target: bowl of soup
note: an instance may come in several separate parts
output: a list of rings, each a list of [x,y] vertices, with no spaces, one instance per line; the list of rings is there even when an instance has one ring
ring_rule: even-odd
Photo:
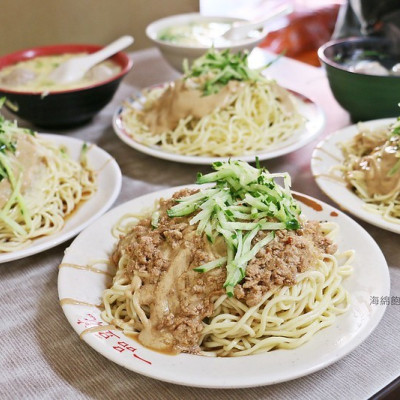
[[[223,34],[229,30],[234,24],[247,21],[242,19],[230,17],[226,17],[204,16],[198,13],[191,13],[171,16],[157,20],[148,25],[146,29],[146,35],[155,43],[168,63],[178,71],[183,71],[183,62],[186,58],[189,64],[202,55],[211,47],[220,50],[229,49],[233,52],[237,52],[246,50],[250,51],[260,43],[264,39],[268,32],[266,28],[260,29],[255,29],[249,32],[245,38],[238,40],[229,40],[224,38]]]
[[[400,55],[399,46],[387,39],[375,37],[358,37],[330,41],[319,48],[318,54],[321,62],[325,68],[330,87],[334,96],[340,105],[349,112],[353,121],[359,121],[398,116],[400,109],[398,105],[400,101]]]
[[[58,84],[49,79],[49,74],[63,62],[73,57],[80,57],[100,50],[103,46],[79,44],[65,44],[32,48],[20,51],[0,57],[0,97],[6,97],[5,105],[12,113],[40,127],[51,128],[66,128],[86,123],[104,107],[108,104],[113,97],[122,79],[132,67],[132,62],[125,53],[119,52],[112,57],[98,64],[88,71],[81,80],[66,84]]]

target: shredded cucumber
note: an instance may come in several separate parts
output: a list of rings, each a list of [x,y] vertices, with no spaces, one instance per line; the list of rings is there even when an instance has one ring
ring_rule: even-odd
[[[154,211],[151,217],[151,225],[155,230],[158,227],[159,223],[160,213],[159,211]]]
[[[242,161],[230,161],[213,163],[214,172],[204,175],[198,174],[197,184],[214,184],[214,187],[206,189],[186,197],[178,199],[177,204],[168,210],[167,214],[171,217],[188,216],[198,211],[190,220],[191,225],[197,224],[197,234],[205,233],[210,241],[214,242],[217,236],[223,236],[227,247],[227,256],[210,262],[195,268],[196,272],[206,272],[226,264],[227,276],[224,286],[229,297],[233,295],[234,287],[245,277],[247,264],[257,253],[260,249],[272,241],[275,236],[274,230],[285,229],[294,230],[300,228],[299,217],[301,211],[297,203],[293,198],[290,191],[290,178],[288,174],[270,174],[266,169],[259,167],[255,168]],[[266,231],[267,235],[252,246],[252,241],[260,231]],[[282,178],[284,183],[283,187],[276,182],[275,178]]]
[[[257,70],[248,68],[248,53],[244,52],[234,53],[230,52],[230,50],[218,51],[212,48],[207,51],[204,55],[194,61],[189,69],[187,61],[183,65],[185,79],[190,78],[203,76],[207,78],[202,85],[201,90],[205,96],[217,93],[231,80],[244,81],[256,81],[263,78],[260,72],[269,65],[267,65]]]
[[[17,132],[35,136],[35,133],[28,129],[19,128],[15,122],[5,120],[3,116],[0,115],[0,181],[6,179],[9,181],[12,191],[10,198],[0,211],[0,220],[11,227],[17,234],[22,235],[26,233],[25,230],[12,219],[8,217],[8,213],[11,207],[16,204],[28,230],[30,229],[32,224],[31,217],[24,198],[21,193],[21,174],[16,176],[13,171],[9,158],[10,153],[14,155],[17,149],[17,144],[15,138]],[[4,97],[0,101],[0,109],[4,102]]]
[[[221,258],[214,260],[199,267],[193,269],[196,271],[199,272],[206,272],[217,267],[219,267],[226,263],[227,257],[221,257]]]

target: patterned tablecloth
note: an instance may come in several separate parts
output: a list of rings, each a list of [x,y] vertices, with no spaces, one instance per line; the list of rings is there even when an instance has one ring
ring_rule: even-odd
[[[330,367],[306,377],[277,385],[237,390],[209,390],[186,387],[160,382],[129,371],[109,361],[82,342],[67,321],[58,302],[57,289],[57,272],[68,242],[43,253],[20,260],[0,265],[0,399],[185,399],[297,399],[365,399],[377,392],[400,374],[400,346],[399,335],[400,305],[389,305],[381,322],[372,335],[353,352]],[[197,171],[207,172],[210,168],[178,164],[149,157],[129,148],[116,137],[111,126],[112,115],[118,104],[135,90],[175,78],[177,74],[166,64],[155,48],[133,53],[134,67],[119,89],[113,101],[87,126],[59,133],[96,143],[118,160],[123,174],[122,190],[116,204],[155,190],[193,182]],[[277,79],[281,84],[305,94],[321,105],[326,112],[327,126],[323,135],[349,124],[348,114],[333,100],[324,71],[283,57],[269,69],[269,74]],[[292,175],[293,188],[332,204],[319,190],[310,173],[310,156],[316,141],[296,152],[264,163],[272,172],[287,171]],[[400,296],[400,236],[360,222],[380,245],[389,265],[392,285],[391,296]],[[252,56],[253,65],[259,65],[272,56],[258,49]],[[20,121],[21,126],[27,126],[26,122]]]

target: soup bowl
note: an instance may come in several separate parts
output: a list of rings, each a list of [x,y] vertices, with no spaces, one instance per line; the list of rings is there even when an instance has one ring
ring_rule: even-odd
[[[120,52],[109,58],[121,68],[117,74],[88,86],[83,86],[75,89],[59,90],[55,89],[48,92],[14,90],[10,88],[0,87],[0,96],[6,98],[5,105],[10,111],[19,117],[41,127],[50,128],[66,128],[86,123],[104,107],[108,104],[113,97],[122,79],[132,67],[132,62],[125,53]],[[84,44],[65,44],[31,48],[0,57],[0,70],[14,64],[41,56],[48,56],[79,53],[92,53],[100,50],[103,46]]]
[[[247,21],[243,19],[231,17],[205,16],[198,13],[183,14],[175,15],[160,19],[149,24],[146,29],[146,35],[151,39],[161,52],[166,61],[174,68],[180,72],[184,71],[182,65],[184,60],[187,59],[190,65],[196,59],[203,55],[213,45],[197,45],[185,43],[176,43],[161,39],[160,34],[168,28],[176,27],[193,24],[216,23],[233,24],[234,22]],[[263,41],[268,32],[267,28],[262,28],[257,36],[238,40],[234,40],[224,44],[215,44],[213,47],[218,50],[222,50],[229,49],[233,52],[237,52],[246,50],[250,51]]]
[[[400,109],[398,105],[400,101],[400,76],[387,75],[383,76],[354,72],[349,65],[349,60],[354,60],[354,55],[362,55],[362,59],[377,61],[388,69],[393,64],[400,62],[400,55],[394,44],[386,39],[375,37],[358,37],[330,41],[319,48],[318,52],[319,58],[326,70],[328,81],[334,96],[340,105],[349,112],[354,122],[381,118],[392,117],[400,115]]]

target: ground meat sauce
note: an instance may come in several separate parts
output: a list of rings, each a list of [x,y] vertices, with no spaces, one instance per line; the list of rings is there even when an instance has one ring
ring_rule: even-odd
[[[271,243],[260,250],[254,259],[249,262],[246,271],[246,276],[243,282],[235,288],[235,296],[239,299],[243,299],[246,303],[250,307],[259,303],[266,292],[271,289],[278,286],[288,286],[296,284],[296,274],[303,272],[314,266],[323,253],[334,254],[336,250],[336,246],[322,234],[318,221],[309,221],[304,224],[303,228],[295,231],[289,231],[285,230],[277,231],[275,239]],[[261,232],[254,240],[260,240],[265,236],[266,232]]]
[[[223,238],[217,239],[213,245],[204,237],[196,234],[196,227],[189,224],[190,217],[168,217],[165,211],[176,204],[176,199],[192,194],[196,191],[185,189],[174,194],[173,199],[160,200],[160,217],[158,227],[154,229],[149,218],[143,219],[124,237],[120,240],[112,258],[116,265],[123,254],[128,259],[126,273],[130,279],[135,273],[142,278],[142,286],[138,289],[139,301],[142,307],[149,310],[149,324],[142,329],[139,339],[142,344],[155,349],[198,354],[203,320],[213,314],[213,300],[224,293],[223,284],[226,278],[226,268],[216,268],[206,273],[198,273],[192,269],[227,254]],[[246,278],[235,289],[235,296],[250,306],[257,304],[268,290],[279,286],[296,284],[296,274],[314,266],[323,253],[333,254],[336,249],[332,242],[323,236],[318,222],[306,222],[304,227],[296,231],[277,231],[275,239],[257,253],[256,257],[247,265]],[[253,245],[264,236],[266,232],[260,232],[253,241]]]

